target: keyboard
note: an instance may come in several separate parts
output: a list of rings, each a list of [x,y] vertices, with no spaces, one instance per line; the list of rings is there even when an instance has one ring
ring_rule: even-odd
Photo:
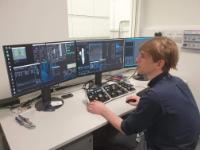
[[[106,101],[110,100],[110,98],[106,93],[101,87],[96,87],[98,88],[91,88],[86,90],[86,93],[88,97],[89,101],[98,100],[102,102],[106,102]]]
[[[104,103],[108,102],[114,99],[125,95],[134,91],[135,91],[135,89],[132,84],[120,82],[121,83],[117,83],[113,82],[113,83],[106,84],[101,86],[102,87],[96,87],[87,89],[86,92],[88,98],[90,102],[94,100],[96,100],[100,101]]]
[[[127,93],[129,92],[117,84],[116,83],[112,83],[114,84],[111,84],[103,86],[103,88],[108,94],[111,98],[114,98],[118,96],[122,95],[126,93]]]
[[[122,81],[120,81],[117,83],[128,91],[135,91],[135,89],[133,85],[129,83]]]

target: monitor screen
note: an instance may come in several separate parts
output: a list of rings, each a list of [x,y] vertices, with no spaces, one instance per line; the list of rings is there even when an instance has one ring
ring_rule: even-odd
[[[19,96],[39,89],[45,87],[49,86],[65,81],[75,78],[77,69],[76,68],[75,41],[70,41],[68,42],[47,43],[35,44],[13,45],[8,45],[3,47],[4,49],[5,58],[7,66],[9,79],[10,79],[10,83],[12,96]]]
[[[77,65],[78,75],[81,76],[82,76],[95,73],[100,72],[110,71],[123,68],[123,48],[124,40],[117,39],[115,40],[108,40],[88,41],[78,41],[76,42],[77,50]]]
[[[139,52],[139,50],[142,44],[147,41],[151,39],[153,37],[137,37],[135,38],[125,38],[125,42],[124,55],[124,67],[133,67],[137,66],[136,61],[137,56]]]

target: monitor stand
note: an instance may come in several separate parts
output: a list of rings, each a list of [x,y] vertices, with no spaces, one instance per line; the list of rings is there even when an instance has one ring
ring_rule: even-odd
[[[99,87],[102,85],[102,72],[98,72],[96,73],[95,74],[95,84],[98,88]]]
[[[36,109],[39,111],[54,111],[56,109],[61,107],[64,103],[64,102],[61,98],[51,97],[51,91],[50,87],[43,87],[41,90],[41,95],[42,99],[35,104]]]

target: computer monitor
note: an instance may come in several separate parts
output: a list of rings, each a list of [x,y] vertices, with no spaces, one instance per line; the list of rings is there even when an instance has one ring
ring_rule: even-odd
[[[46,43],[34,44],[12,45],[3,46],[5,58],[7,66],[8,74],[10,83],[11,91],[12,96],[20,96],[37,90],[41,90],[42,100],[39,104],[39,107],[46,108],[49,106],[50,102],[57,99],[51,97],[51,91],[50,89],[52,85],[65,81],[75,78],[77,75],[76,62],[75,45],[75,41],[67,41],[65,42]]]
[[[113,39],[113,40],[105,42],[105,46],[103,50],[103,57],[105,60],[104,64],[103,65],[103,72],[116,70],[119,69],[123,68],[123,60],[124,44],[124,40],[122,39]]]
[[[125,68],[132,67],[136,67],[137,65],[136,60],[138,53],[139,55],[139,50],[142,44],[147,41],[151,39],[153,37],[137,37],[133,38],[125,38],[124,51],[124,66]]]
[[[81,41],[76,41],[77,57],[77,66],[78,76],[82,76],[91,74],[95,74],[95,80],[96,84],[101,84],[101,73],[103,72],[110,71],[123,68],[123,50],[124,40],[122,39],[115,39],[111,40],[101,40]]]

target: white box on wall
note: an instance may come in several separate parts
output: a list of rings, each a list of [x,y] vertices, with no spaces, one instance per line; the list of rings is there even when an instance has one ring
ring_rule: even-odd
[[[200,50],[200,30],[184,30],[183,39],[183,41],[182,48],[187,49]]]

